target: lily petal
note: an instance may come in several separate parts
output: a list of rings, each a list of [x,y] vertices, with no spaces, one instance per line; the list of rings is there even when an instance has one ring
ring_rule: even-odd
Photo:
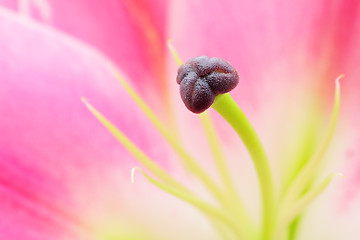
[[[50,28],[36,23],[4,9],[0,9],[0,47],[2,54],[0,61],[0,117],[0,198],[0,236],[4,239],[83,239],[125,238],[136,227],[143,226],[144,234],[151,229],[151,222],[146,216],[150,217],[143,208],[146,204],[140,204],[136,193],[141,191],[144,196],[149,190],[149,184],[138,184],[135,188],[130,182],[130,170],[136,164],[127,152],[89,112],[80,100],[81,97],[86,97],[121,128],[138,146],[161,165],[169,170],[169,162],[172,158],[166,144],[159,136],[118,83],[107,64],[108,60],[100,54],[86,45]],[[157,200],[155,195],[147,200],[147,204]],[[149,211],[157,211],[156,207]],[[151,232],[159,232],[159,228]]]
[[[316,1],[309,4],[305,1],[262,1],[255,3],[251,1],[224,1],[221,5],[214,1],[207,2],[199,0],[200,1],[173,1],[171,15],[171,23],[170,32],[177,44],[178,49],[182,54],[185,60],[196,55],[220,56],[234,64],[241,76],[242,80],[246,81],[247,89],[240,92],[243,100],[251,98],[255,105],[255,96],[258,100],[263,93],[263,88],[271,83],[277,87],[280,83],[288,87],[299,81],[307,83],[316,81],[323,88],[327,88],[328,93],[332,94],[331,88],[328,83],[345,71],[347,66],[352,63],[354,54],[359,45],[357,40],[359,36],[359,2],[355,0],[349,1]]]
[[[49,21],[44,21],[44,17],[38,16],[43,10],[39,9],[41,5],[38,0],[11,0],[0,3],[16,11],[21,11],[20,2],[25,2],[29,9],[27,11],[31,18],[37,19],[47,24],[95,47],[103,53],[117,65],[123,69],[134,82],[139,90],[152,104],[159,112],[163,102],[167,86],[165,79],[166,27],[167,1],[162,0],[152,1],[145,0],[139,1],[133,1],[129,0],[123,1],[97,1],[77,0],[73,1],[69,4],[59,0],[42,0],[46,6],[49,17]]]

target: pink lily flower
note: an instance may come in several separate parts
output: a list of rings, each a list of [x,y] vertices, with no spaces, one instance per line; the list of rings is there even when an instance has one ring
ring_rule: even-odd
[[[343,1],[277,1],[256,3],[252,1],[171,1],[95,1],[75,0],[68,4],[53,0],[13,1],[0,1],[0,147],[0,239],[18,240],[33,239],[228,239],[359,239],[358,223],[360,219],[360,161],[359,140],[360,128],[357,118],[359,113],[360,41],[360,5],[357,0]],[[198,116],[189,112],[180,100],[175,79],[177,66],[167,49],[166,41],[170,37],[184,61],[199,55],[222,57],[233,64],[240,76],[239,86],[230,93],[249,118],[264,146],[275,187],[271,189],[274,199],[266,221],[266,201],[250,156],[235,132],[212,108],[208,110],[216,127],[209,127],[208,117],[202,117],[205,129]],[[127,88],[120,84],[110,62],[121,70],[121,75],[139,94],[164,124],[159,127],[171,132],[169,139],[161,135],[132,97]],[[318,167],[300,193],[286,203],[286,193],[298,190],[291,185],[325,142],[331,140]],[[346,75],[341,81],[341,104],[338,125],[334,135],[327,136],[334,98],[335,80],[341,73]],[[162,170],[159,174],[146,164],[139,163],[139,151],[113,137],[116,132],[104,119],[98,124],[103,115]],[[186,158],[175,150],[180,145],[201,168],[180,165]],[[216,164],[216,149],[222,152],[228,168],[224,170]],[[295,207],[305,198],[312,200],[304,209]],[[334,175],[328,175],[340,172],[345,176],[327,185]],[[210,136],[213,130],[219,135],[218,139]],[[139,173],[132,171],[134,166],[141,168]],[[131,171],[136,183],[131,183]],[[81,97],[87,98],[84,106]],[[243,203],[244,210],[236,204]]]

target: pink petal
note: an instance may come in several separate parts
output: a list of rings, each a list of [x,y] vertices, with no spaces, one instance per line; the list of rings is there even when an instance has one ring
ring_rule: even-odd
[[[143,222],[141,229],[146,230],[143,220],[130,213],[142,208],[137,200],[136,191],[146,192],[155,188],[141,189],[141,184],[136,187],[130,185],[130,170],[134,165],[138,165],[128,153],[88,111],[79,99],[84,96],[113,121],[144,151],[165,166],[170,156],[166,146],[118,83],[106,64],[107,60],[100,54],[83,44],[58,32],[22,18],[0,8],[0,76],[0,146],[0,199],[0,239],[83,239],[90,239],[89,235],[94,236],[106,234],[113,234],[119,237],[136,223]],[[146,212],[137,214],[146,218]],[[150,197],[149,202],[156,199]]]
[[[160,107],[164,94],[154,94],[155,91],[166,91],[165,67],[166,39],[166,29],[167,1],[161,0],[154,1],[144,0],[134,1],[130,0],[120,1],[74,0],[69,4],[59,0],[41,0],[46,3],[50,11],[50,19],[47,23],[53,27],[63,31],[95,47],[103,53],[126,72],[136,83],[139,89],[147,98],[154,102],[159,101],[155,106]],[[34,4],[40,0],[23,0],[23,2],[28,2],[30,16],[44,22],[44,17],[38,16],[43,10],[39,9],[38,4]],[[3,4],[12,8],[19,11],[17,0],[8,1],[2,0]]]
[[[324,83],[328,94],[332,94],[332,84],[328,85],[340,74],[349,72],[348,66],[355,67],[352,59],[354,52],[359,59],[359,55],[355,53],[359,46],[359,1],[333,1],[319,0],[314,2],[277,0],[273,1],[221,1],[198,1],[175,1],[171,8],[171,23],[170,34],[174,40],[178,49],[185,60],[201,54],[222,57],[234,64],[239,71],[242,82],[246,81],[246,89],[241,90],[241,82],[238,91],[243,100],[252,99],[252,104],[263,105],[258,102],[265,91],[271,91],[264,88],[271,83],[272,87],[282,85],[291,88],[294,83],[310,84],[319,83],[324,90]],[[347,76],[347,81],[353,81],[357,76]]]

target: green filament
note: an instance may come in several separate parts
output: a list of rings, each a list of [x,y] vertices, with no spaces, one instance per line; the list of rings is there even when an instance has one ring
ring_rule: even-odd
[[[274,225],[275,219],[274,215],[275,211],[275,201],[273,180],[268,160],[262,145],[253,127],[242,111],[230,95],[227,93],[216,97],[213,105],[212,106],[233,128],[241,139],[246,147],[252,159],[256,169],[260,184],[262,195],[263,217],[263,221],[262,228],[263,226],[262,240],[267,240],[271,239],[272,229]]]
[[[328,131],[324,141],[320,147],[313,156],[307,163],[295,179],[288,190],[284,196],[286,202],[289,199],[294,199],[300,195],[310,183],[313,179],[321,164],[325,153],[329,146],[334,135],[339,115],[340,105],[340,79],[344,77],[341,75],[335,80],[335,92],[334,103],[331,117]]]
[[[340,173],[333,173],[326,177],[318,186],[314,187],[311,189],[303,196],[299,199],[294,202],[290,203],[282,203],[286,206],[282,206],[282,207],[279,218],[277,228],[276,239],[278,239],[282,236],[279,235],[282,234],[284,229],[286,226],[288,224],[295,218],[301,214],[307,206],[315,200],[318,196],[322,194],[334,178],[339,176],[343,177],[344,176]]]
[[[199,209],[203,213],[216,219],[223,223],[231,229],[233,230],[237,237],[237,239],[244,239],[242,230],[236,225],[233,220],[211,205],[188,193],[186,193],[164,183],[158,181],[152,178],[139,168],[134,168],[135,170],[139,170],[147,180],[164,191],[172,195],[189,203]]]
[[[221,146],[210,117],[205,111],[204,113],[200,114],[200,118],[206,134],[215,162],[215,164],[222,180],[225,185],[228,195],[228,203],[225,207],[231,212],[236,215],[244,229],[247,229],[248,235],[252,237],[254,231],[254,227],[249,215],[239,197],[235,186],[227,167],[225,158],[222,151]]]
[[[182,65],[182,61],[178,53],[174,47],[171,42],[173,42],[169,39],[167,42],[167,46],[170,51],[171,54],[173,58],[177,64],[178,66]]]
[[[180,189],[184,190],[187,189],[159,166],[139,148],[130,140],[106,118],[94,107],[83,97],[81,100],[92,114],[105,126],[122,145],[142,164],[148,169],[156,176],[166,182]]]

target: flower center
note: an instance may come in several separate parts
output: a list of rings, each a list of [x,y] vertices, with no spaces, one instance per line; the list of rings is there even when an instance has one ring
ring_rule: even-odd
[[[204,214],[218,231],[222,239],[271,240],[286,238],[286,233],[290,227],[292,221],[297,218],[312,201],[324,191],[334,177],[340,175],[332,173],[317,185],[312,184],[313,180],[317,178],[318,170],[323,160],[323,156],[329,145],[334,133],[339,113],[340,99],[340,87],[339,80],[344,76],[339,76],[336,82],[334,106],[329,128],[324,141],[316,152],[292,178],[291,182],[287,183],[287,188],[277,197],[275,193],[270,165],[260,140],[250,122],[237,104],[227,92],[234,88],[238,82],[238,75],[235,69],[226,62],[217,58],[200,57],[194,59],[180,67],[177,80],[180,85],[181,96],[187,108],[191,111],[197,113],[204,111],[210,106],[218,112],[231,126],[240,138],[247,149],[255,167],[260,185],[260,190],[262,194],[262,223],[257,227],[252,218],[239,197],[234,182],[231,180],[226,161],[223,155],[216,132],[209,115],[205,113],[199,114],[215,159],[215,163],[225,189],[219,186],[188,152],[174,135],[151,110],[147,105],[111,64],[110,66],[120,83],[160,133],[179,156],[183,167],[199,180],[216,200],[217,204],[208,203],[164,170],[152,159],[148,156],[84,98],[82,100],[88,109],[147,170],[136,167],[132,169],[131,179],[134,183],[134,174],[137,169],[150,182],[164,191],[191,204]],[[178,65],[182,64],[180,58],[172,45],[168,42],[169,49]],[[155,178],[151,177],[147,172],[151,173]],[[198,99],[201,104],[197,104]],[[205,94],[200,92],[204,90]]]

